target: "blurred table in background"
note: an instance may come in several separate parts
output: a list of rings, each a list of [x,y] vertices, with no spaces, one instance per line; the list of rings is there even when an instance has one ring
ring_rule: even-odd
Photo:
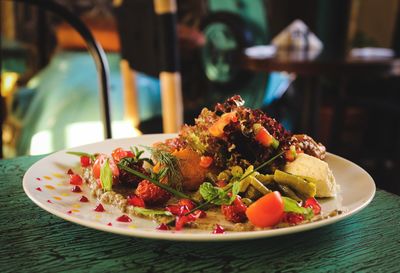
[[[353,57],[349,56],[341,58],[334,58],[324,57],[322,53],[320,56],[304,51],[278,51],[274,56],[267,58],[252,57],[245,55],[242,56],[242,66],[252,71],[261,72],[283,71],[296,74],[299,78],[304,80],[304,84],[301,88],[303,93],[301,125],[299,129],[317,138],[318,127],[320,123],[319,116],[320,118],[321,94],[318,84],[319,77],[328,77],[338,81],[339,86],[332,103],[333,113],[333,118],[331,126],[331,132],[328,147],[330,150],[335,152],[338,138],[342,129],[348,91],[348,82],[350,79],[377,78],[396,76],[400,76],[400,59],[388,57]]]

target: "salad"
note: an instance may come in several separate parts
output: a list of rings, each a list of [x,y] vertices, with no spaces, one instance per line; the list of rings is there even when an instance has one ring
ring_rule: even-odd
[[[236,95],[216,105],[214,110],[204,108],[196,119],[194,125],[184,125],[176,137],[163,142],[155,143],[150,147],[133,147],[125,149],[116,146],[111,155],[99,153],[91,154],[76,152],[68,152],[80,157],[81,172],[75,173],[70,170],[70,183],[78,187],[84,184],[89,187],[92,195],[98,199],[100,203],[97,209],[102,210],[102,204],[110,204],[120,209],[124,214],[122,221],[128,221],[133,217],[143,217],[157,221],[159,230],[179,230],[191,228],[209,230],[215,233],[223,233],[227,230],[232,231],[246,231],[284,227],[301,224],[331,216],[338,212],[322,213],[318,198],[333,197],[337,194],[335,179],[327,163],[323,161],[326,154],[325,147],[308,136],[292,134],[278,122],[261,111],[245,107],[242,98]]]

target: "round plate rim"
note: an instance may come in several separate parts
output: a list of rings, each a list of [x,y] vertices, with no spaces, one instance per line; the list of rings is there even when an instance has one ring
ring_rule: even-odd
[[[132,140],[149,137],[154,137],[167,138],[176,136],[176,134],[149,134],[137,137],[117,139],[108,139],[104,141],[89,144],[59,151],[51,154],[37,161],[28,169],[24,175],[22,183],[25,194],[38,206],[44,210],[54,215],[70,222],[78,224],[89,228],[122,235],[151,239],[177,241],[224,241],[245,240],[272,237],[301,232],[314,229],[332,224],[347,218],[355,214],[365,208],[373,199],[376,191],[376,187],[373,179],[366,171],[356,164],[340,156],[329,153],[327,153],[328,156],[352,165],[358,169],[365,177],[368,181],[371,188],[366,200],[361,204],[352,210],[339,215],[318,221],[301,225],[282,228],[257,231],[231,232],[224,234],[200,233],[189,233],[154,231],[145,231],[137,229],[128,229],[116,227],[112,227],[99,223],[81,219],[72,216],[53,208],[45,203],[40,202],[28,188],[30,176],[37,166],[59,155],[71,150],[83,149],[89,146],[102,145],[108,142],[118,142]]]

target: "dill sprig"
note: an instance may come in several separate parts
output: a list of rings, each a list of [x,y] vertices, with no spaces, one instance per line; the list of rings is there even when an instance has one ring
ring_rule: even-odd
[[[179,190],[183,189],[182,188],[182,174],[180,168],[179,160],[173,155],[169,152],[160,148],[150,147],[143,147],[146,149],[150,152],[154,161],[160,164],[162,168],[166,170],[165,174],[168,179],[168,184],[173,187]]]

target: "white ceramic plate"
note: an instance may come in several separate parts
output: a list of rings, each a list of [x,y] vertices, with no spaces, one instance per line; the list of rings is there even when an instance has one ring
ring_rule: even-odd
[[[340,186],[338,197],[322,200],[321,203],[323,212],[328,212],[337,209],[344,210],[343,214],[330,218],[311,223],[286,228],[258,231],[236,232],[227,232],[223,234],[213,234],[209,231],[186,229],[178,232],[174,231],[162,231],[156,230],[157,224],[150,220],[133,217],[131,223],[122,223],[115,220],[122,214],[119,210],[108,205],[104,205],[106,212],[97,212],[93,210],[98,203],[95,199],[90,197],[87,186],[82,186],[83,193],[73,193],[66,171],[70,168],[79,170],[79,158],[68,154],[64,150],[50,155],[36,162],[26,173],[23,179],[23,188],[30,199],[40,207],[49,212],[66,220],[88,227],[100,230],[124,235],[157,239],[193,241],[238,240],[269,237],[299,232],[312,229],[331,224],[354,214],[369,204],[375,193],[375,183],[368,173],[354,163],[333,154],[328,154],[326,160],[333,172],[337,182]],[[68,151],[77,151],[91,153],[111,153],[116,147],[122,147],[127,149],[132,146],[139,145],[150,146],[152,143],[173,137],[175,135],[158,134],[160,135],[146,135],[139,137],[127,139],[108,140],[71,149]],[[84,203],[79,201],[82,195],[88,198],[90,202]]]

